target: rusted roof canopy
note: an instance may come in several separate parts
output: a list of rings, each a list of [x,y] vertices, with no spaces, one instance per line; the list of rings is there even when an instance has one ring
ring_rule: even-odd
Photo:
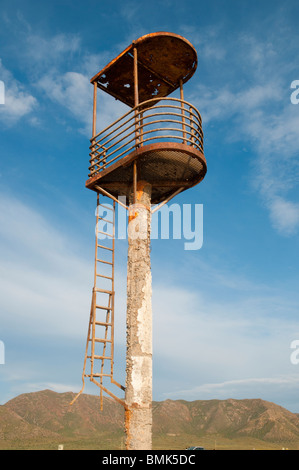
[[[181,36],[175,34],[164,32],[159,32],[143,36],[134,42],[91,79],[91,83],[97,82],[97,86],[108,93],[129,106],[134,108],[134,65],[133,48],[137,47],[139,103],[153,98],[166,97],[180,86],[180,79],[184,83],[189,80],[196,70],[197,64],[197,53],[191,43]]]

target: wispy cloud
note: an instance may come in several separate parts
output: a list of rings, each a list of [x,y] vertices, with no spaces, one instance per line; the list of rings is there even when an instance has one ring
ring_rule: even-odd
[[[271,202],[269,206],[270,212],[270,216],[272,220],[274,226],[278,231],[284,235],[292,235],[296,233],[299,226],[299,203],[289,201],[279,197],[274,197]]]
[[[270,220],[274,228],[282,235],[293,235],[298,232],[299,224],[298,197],[291,191],[298,185],[299,177],[299,132],[299,118],[298,107],[290,104],[290,94],[287,76],[293,69],[285,66],[282,51],[285,38],[279,38],[274,48],[272,39],[261,41],[253,34],[246,34],[242,33],[239,38],[239,47],[236,53],[231,44],[228,46],[231,53],[230,67],[235,66],[234,77],[239,73],[240,81],[234,84],[230,79],[230,73],[222,63],[223,77],[221,86],[215,88],[214,83],[210,86],[200,84],[194,92],[193,99],[201,113],[203,117],[204,126],[210,126],[215,128],[216,123],[224,123],[226,131],[225,139],[227,143],[234,142],[247,142],[251,147],[253,156],[251,164],[252,168],[251,188],[257,191],[262,202],[269,212]],[[245,65],[248,70],[246,78],[244,71]]]
[[[92,276],[88,262],[76,254],[76,250],[72,250],[67,236],[63,235],[48,222],[43,214],[19,201],[11,197],[1,194],[0,203],[0,211],[1,265],[0,272],[1,282],[0,286],[1,296],[1,314],[2,324],[7,328],[15,328],[16,323],[23,333],[27,332],[30,336],[32,331],[41,333],[65,335],[78,335],[80,331],[80,325],[85,329],[84,319],[87,317],[81,312],[88,312],[89,306],[89,282]],[[75,244],[73,239],[73,248]]]
[[[194,46],[199,52],[199,61],[206,60],[213,60],[220,61],[224,60],[227,54],[227,51],[223,44],[221,44],[220,39],[223,33],[223,26],[218,24],[219,25],[208,26],[204,28],[197,28],[193,25],[182,24],[180,27],[180,34],[186,37]]]
[[[75,54],[80,51],[81,41],[79,34],[65,34],[61,33],[48,37],[48,38],[39,34],[26,34],[26,41],[25,54],[28,61],[29,59],[31,67],[34,64],[40,68],[46,69],[54,64],[61,65],[61,61],[65,60],[69,63],[73,59]]]
[[[285,398],[288,397],[290,404],[294,399],[294,389],[298,389],[299,382],[299,378],[297,374],[289,374],[287,375],[278,375],[270,377],[250,377],[242,379],[238,379],[212,383],[205,383],[191,389],[184,389],[175,392],[167,391],[167,397],[171,397],[184,396],[185,399],[204,399],[202,400],[210,399],[211,395],[215,399],[220,399],[235,398],[237,395],[239,399],[246,398],[262,398],[266,400],[270,396],[272,401],[277,400],[277,398],[283,389]]]
[[[0,107],[0,120],[3,125],[11,126],[26,116],[30,115],[38,106],[38,100],[28,91],[24,85],[14,78],[13,74],[5,67],[0,58],[0,76],[5,86],[5,104]]]
[[[177,369],[174,378],[178,382],[191,373],[195,382],[205,378],[205,383],[210,376],[218,376],[228,382],[241,374],[250,376],[255,371],[270,373],[274,367],[281,371],[289,361],[289,343],[296,331],[296,304],[290,299],[283,298],[270,288],[266,294],[261,288],[244,279],[238,283],[234,273],[225,273],[203,264],[203,278],[207,277],[207,283],[214,283],[214,290],[219,284],[235,291],[243,291],[243,297],[234,299],[218,299],[210,296],[203,286],[191,290],[165,280],[161,283],[154,280],[153,299],[154,333],[154,355],[164,367],[169,367],[167,394],[171,380],[171,370]],[[57,341],[71,341],[75,338],[83,345],[86,337],[92,278],[92,263],[80,256],[69,242],[69,238],[47,220],[46,215],[24,203],[1,193],[0,206],[1,267],[0,272],[1,319],[2,334],[10,329],[28,340],[34,335],[53,338]],[[117,282],[116,314],[117,318],[117,365],[125,369],[124,361],[119,352],[124,350],[125,332],[126,278],[125,267]],[[43,373],[37,380],[41,366],[38,362],[32,366],[32,377],[26,380],[31,384],[36,383],[38,389],[46,383]],[[7,379],[21,389],[23,380],[15,365],[10,367]],[[64,385],[60,388],[53,384],[53,389],[66,391]],[[26,366],[30,372],[30,360]],[[72,245],[75,240],[71,232]],[[84,352],[82,347],[82,362]]]
[[[47,75],[41,78],[37,84],[38,88],[44,91],[45,95],[51,100],[58,104],[69,112],[71,117],[76,119],[82,133],[88,137],[91,137],[92,123],[92,110],[93,90],[88,76],[81,73],[73,72],[67,72],[63,74],[51,75]],[[100,124],[101,128],[105,128],[128,110],[123,104],[114,100],[103,93],[100,93],[97,120]]]
[[[93,90],[89,79],[100,70],[112,59],[110,51],[95,52],[84,48],[80,33],[69,33],[47,34],[41,31],[35,31],[21,13],[17,12],[16,19],[9,18],[4,15],[4,21],[22,44],[22,51],[15,49],[13,53],[19,69],[18,74],[22,76],[22,83],[16,79],[0,62],[0,78],[5,82],[6,90],[6,106],[0,106],[0,121],[13,124],[22,117],[30,115],[30,122],[34,125],[45,121],[45,115],[41,111],[52,102],[57,106],[57,113],[67,112],[64,124],[68,129],[75,126],[86,136],[91,137],[92,122],[92,102]],[[127,107],[107,96],[99,98],[100,116],[101,129],[105,127],[121,115],[122,111],[127,112]],[[70,121],[75,118],[75,123]]]
[[[84,125],[82,131],[89,135],[91,131],[92,90],[88,78],[81,73],[73,72],[67,72],[63,74],[48,74],[39,79],[37,84],[39,89],[43,91],[48,98],[68,110],[71,116]]]
[[[262,398],[280,403],[279,395],[283,387],[285,400],[299,404],[294,392],[295,366],[290,363],[291,350],[290,345],[292,340],[297,338],[299,334],[297,321],[298,299],[289,297],[289,293],[277,292],[274,286],[262,286],[243,279],[237,282],[233,270],[226,272],[227,281],[223,283],[222,275],[218,276],[214,269],[206,267],[202,272],[197,289],[193,286],[192,290],[166,281],[154,285],[153,294],[154,340],[154,367],[157,360],[157,378],[163,385],[163,397],[182,398],[188,400],[218,398]],[[217,295],[222,284],[231,295]],[[168,370],[166,384],[160,371]],[[210,273],[206,283],[206,272]]]
[[[12,398],[11,394],[15,394],[48,388],[57,391],[77,390],[81,385],[81,378],[89,318],[93,278],[93,248],[89,259],[81,241],[76,240],[76,236],[73,226],[57,226],[49,220],[49,215],[33,205],[23,202],[8,194],[0,192],[0,296],[1,300],[0,319],[0,339],[4,342],[6,349],[6,363],[1,374],[1,381],[10,388],[10,397],[2,394],[1,400]],[[117,266],[115,270],[115,285],[117,290],[116,309],[117,324],[115,328],[115,370],[120,367],[120,375],[124,373],[125,314],[126,272],[120,274]]]

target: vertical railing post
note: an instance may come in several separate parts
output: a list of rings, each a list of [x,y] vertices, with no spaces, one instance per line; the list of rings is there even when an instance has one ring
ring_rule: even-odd
[[[96,126],[97,108],[97,82],[94,82],[94,86],[93,101],[93,116],[92,133],[92,137],[94,138],[96,134]]]
[[[95,144],[96,128],[97,108],[97,82],[95,81],[93,85],[94,85],[93,98],[93,111],[92,132],[92,141],[91,156],[92,154],[91,161],[91,165],[93,165],[95,170],[98,170],[99,168],[96,164],[96,151]]]
[[[138,123],[139,111],[138,104],[139,106],[139,96],[138,75],[138,64],[137,49],[135,45],[133,49],[134,63],[134,96],[135,116],[135,142],[136,148],[138,147],[139,143],[139,127]]]
[[[137,48],[135,45],[133,49],[134,65],[134,94],[135,116],[135,149],[137,149],[139,145],[139,136],[138,125],[139,107],[138,109],[139,102],[139,98],[138,75],[138,63]],[[133,164],[133,198],[134,204],[136,203],[137,181],[137,161],[135,160]]]
[[[193,114],[193,110],[191,106],[189,108],[189,115],[190,127],[191,137],[190,137],[192,144],[191,144],[193,148],[195,145],[195,132],[194,125]]]
[[[142,148],[143,144],[143,122],[144,124],[143,116],[143,112],[141,113],[140,111],[139,131],[140,139],[140,145]]]
[[[182,120],[183,138],[183,142],[185,145],[186,141],[185,118],[184,104],[183,102],[184,100],[183,85],[183,80],[180,80],[180,94],[182,114]]]

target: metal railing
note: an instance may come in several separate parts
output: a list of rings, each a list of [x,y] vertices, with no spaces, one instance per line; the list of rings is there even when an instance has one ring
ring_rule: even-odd
[[[186,101],[174,98],[154,98],[138,105],[99,133],[91,139],[89,175],[90,178],[94,176],[131,152],[144,146],[159,142],[172,142],[181,143],[203,152],[203,137],[201,116],[196,108]]]

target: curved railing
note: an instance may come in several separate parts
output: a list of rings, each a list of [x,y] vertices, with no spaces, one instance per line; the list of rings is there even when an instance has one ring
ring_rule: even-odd
[[[154,98],[138,105],[106,128],[91,139],[89,175],[90,178],[131,152],[144,146],[158,142],[176,142],[182,143],[200,151],[203,153],[203,137],[201,116],[196,108],[186,101],[174,98]]]

